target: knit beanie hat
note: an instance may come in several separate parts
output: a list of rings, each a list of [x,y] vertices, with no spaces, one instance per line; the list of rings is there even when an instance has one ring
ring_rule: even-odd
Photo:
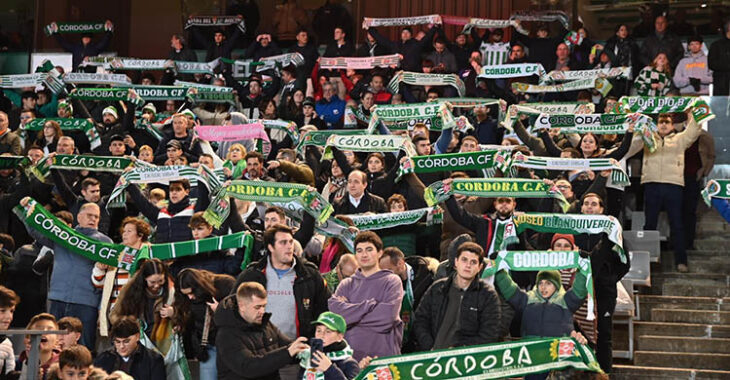
[[[554,284],[557,290],[561,289],[561,276],[559,270],[543,270],[538,272],[536,282],[538,285],[541,280],[547,280]]]
[[[574,236],[570,234],[561,234],[557,233],[553,235],[550,246],[552,248],[556,241],[560,239],[564,239],[571,243],[571,244],[574,248],[576,246],[574,238]]]
[[[104,108],[101,115],[110,114],[116,118],[117,120],[118,118],[118,114],[116,108],[112,106],[107,106],[109,107]]]

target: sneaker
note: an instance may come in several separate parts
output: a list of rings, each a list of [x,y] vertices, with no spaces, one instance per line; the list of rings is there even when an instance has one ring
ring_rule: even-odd
[[[678,272],[683,273],[687,273],[688,271],[688,266],[685,264],[678,264],[677,267]]]

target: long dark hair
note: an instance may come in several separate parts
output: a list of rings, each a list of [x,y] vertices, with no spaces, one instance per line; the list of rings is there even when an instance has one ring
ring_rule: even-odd
[[[156,302],[167,302],[170,290],[169,285],[172,281],[167,265],[158,259],[150,259],[144,261],[139,269],[129,281],[122,289],[112,312],[113,315],[120,316],[131,315],[137,317],[144,315],[145,306],[148,301],[146,278],[152,275],[158,274],[162,274],[165,279],[165,283],[162,287],[162,293]]]
[[[209,302],[216,297],[216,293],[215,280],[218,275],[206,270],[200,270],[192,268],[186,268],[179,273],[175,285],[175,293],[173,307],[175,311],[175,315],[172,322],[177,326],[184,327],[189,320],[191,313],[191,301],[188,296],[182,293],[181,289],[191,289],[195,299],[204,302]]]

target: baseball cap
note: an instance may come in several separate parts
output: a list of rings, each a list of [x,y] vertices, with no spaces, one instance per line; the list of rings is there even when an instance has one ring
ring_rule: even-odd
[[[315,102],[313,97],[306,97],[302,104],[302,106],[308,106],[315,107]]]
[[[319,324],[323,325],[329,329],[335,331],[345,334],[346,330],[346,324],[345,319],[341,316],[335,313],[327,311],[319,315],[318,319],[311,324]]]

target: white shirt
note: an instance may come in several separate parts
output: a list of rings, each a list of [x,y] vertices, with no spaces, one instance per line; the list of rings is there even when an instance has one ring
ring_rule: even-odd
[[[349,197],[350,203],[356,207],[358,207],[364,195],[364,194],[357,198],[357,199],[352,196],[353,195],[348,195]]]

